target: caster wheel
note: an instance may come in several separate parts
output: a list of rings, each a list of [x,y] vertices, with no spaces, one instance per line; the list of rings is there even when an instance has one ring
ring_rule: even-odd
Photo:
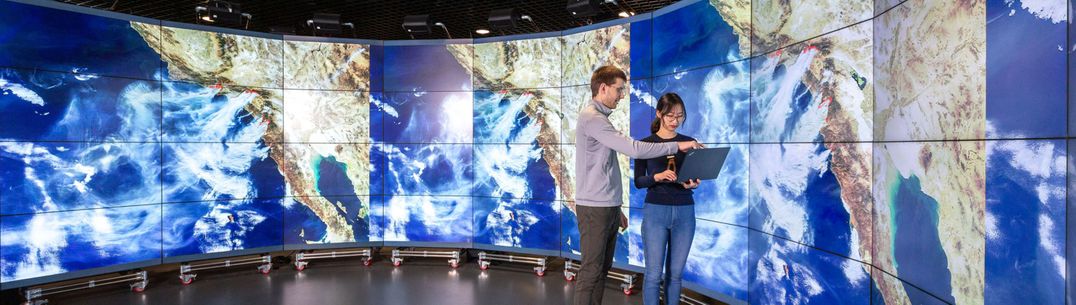
[[[184,285],[190,285],[193,281],[195,279],[191,278],[185,278],[187,279],[181,278],[181,284]]]
[[[397,267],[401,266],[402,262],[396,261],[394,261],[393,264],[393,266]]]
[[[481,263],[479,264],[480,270],[488,270],[489,268],[489,266],[485,264],[481,264]]]
[[[132,286],[132,291],[138,293],[140,293],[144,291],[145,289],[145,287],[141,286]]]
[[[270,274],[271,270],[272,269],[265,269],[263,270],[259,270],[261,274],[266,275]]]
[[[536,275],[540,277],[544,277],[545,273],[544,271],[538,271],[540,272],[536,272]]]
[[[458,268],[459,266],[459,264],[457,263],[450,263],[451,268]]]
[[[306,266],[304,265],[296,265],[295,268],[296,271],[301,271],[305,270]],[[263,273],[265,273],[264,271]]]
[[[371,266],[372,264],[372,260],[364,260],[363,263],[364,266]]]
[[[629,295],[629,296],[633,294],[633,293],[632,289],[628,289],[626,288],[622,290],[625,295]]]
[[[575,278],[575,276],[573,275],[566,275],[565,278],[565,280],[570,282],[574,280]]]

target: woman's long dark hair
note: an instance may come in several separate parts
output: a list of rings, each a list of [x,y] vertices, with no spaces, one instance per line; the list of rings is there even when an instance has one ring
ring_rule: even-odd
[[[686,121],[687,111],[681,98],[675,93],[670,92],[661,96],[657,103],[656,108],[657,117],[653,121],[650,128],[651,132],[656,134],[660,129],[662,117],[663,116],[672,110],[673,106],[678,105],[684,110],[685,121]]]

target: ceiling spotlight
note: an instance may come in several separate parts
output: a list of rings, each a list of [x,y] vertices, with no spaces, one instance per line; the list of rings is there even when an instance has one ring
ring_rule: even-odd
[[[402,27],[410,34],[423,33],[429,33],[433,24],[430,20],[429,15],[410,15],[405,16]]]
[[[491,32],[487,29],[477,29],[475,32],[478,34],[482,35],[486,35],[490,33]]]
[[[620,17],[625,18],[630,17],[629,13],[625,11],[621,11],[618,15]]]
[[[514,8],[508,8],[506,9],[502,9],[492,10],[488,19],[488,22],[491,28],[495,30],[510,30],[515,28],[522,20],[522,15],[518,9]]]
[[[307,24],[312,30],[315,36],[320,34],[325,35],[339,35],[342,31],[342,26],[340,20],[340,15],[338,14],[316,13],[311,19],[307,20]]]
[[[602,4],[607,4],[618,5],[617,0],[568,0],[566,9],[574,18],[582,18],[593,17],[603,12],[602,8],[599,6]]]
[[[241,12],[239,4],[226,1],[210,0],[203,5],[195,7],[195,10],[199,20],[213,23],[217,25],[229,27],[237,27],[241,26],[248,27],[252,15]],[[246,25],[243,21],[244,17],[246,20]]]
[[[445,31],[447,38],[452,39],[451,35],[444,23],[440,22],[433,22],[430,18],[428,14],[424,15],[411,15],[405,16],[404,21],[402,26],[411,38],[414,39],[414,34],[432,33],[430,32],[434,26],[442,28]]]
[[[591,17],[597,15],[600,11],[599,4],[603,2],[602,0],[569,0],[567,3],[567,9],[573,17]]]

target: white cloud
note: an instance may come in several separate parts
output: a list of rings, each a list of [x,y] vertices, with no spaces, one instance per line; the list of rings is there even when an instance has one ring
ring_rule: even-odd
[[[9,91],[16,96],[26,101],[39,106],[44,106],[45,102],[38,94],[31,90],[19,84],[11,83],[4,79],[0,78],[0,92],[5,91]],[[7,95],[7,92],[2,93]]]
[[[1065,0],[1021,0],[1021,8],[1027,11],[1038,18],[1050,21],[1053,23],[1061,23],[1065,21],[1067,9]]]
[[[1039,223],[1038,232],[1041,247],[1049,254],[1060,277],[1064,278],[1066,273],[1066,262],[1062,249],[1056,246],[1059,244],[1064,244],[1064,241],[1054,237],[1053,231],[1055,230],[1055,224],[1048,214],[1044,213],[1039,215],[1038,222]]]
[[[987,239],[993,241],[997,240],[1002,237],[1003,237],[1001,233],[998,228],[998,221],[996,217],[993,213],[987,212],[985,215],[985,222],[986,232],[985,234]]]
[[[862,264],[858,262],[851,260],[845,259],[841,265],[842,270],[845,276],[853,286],[857,286],[865,280],[868,276]]]

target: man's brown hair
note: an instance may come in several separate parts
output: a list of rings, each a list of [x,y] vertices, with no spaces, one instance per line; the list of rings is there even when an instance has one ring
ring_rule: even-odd
[[[597,95],[601,84],[612,85],[615,83],[617,78],[627,81],[627,77],[624,71],[612,65],[607,65],[598,68],[593,73],[590,81],[590,85],[592,92],[592,98]]]

